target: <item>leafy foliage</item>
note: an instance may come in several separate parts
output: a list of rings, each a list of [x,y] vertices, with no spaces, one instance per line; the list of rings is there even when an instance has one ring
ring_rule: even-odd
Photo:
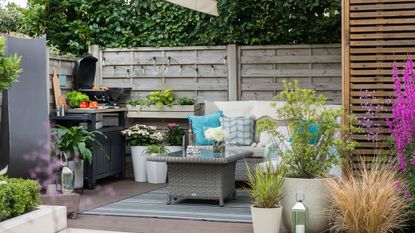
[[[89,97],[87,95],[77,91],[70,91],[72,92],[68,92],[67,95],[68,101],[71,107],[75,108],[79,107],[81,102],[88,101],[89,101]]]
[[[24,32],[23,29],[23,15],[20,8],[15,4],[11,3],[10,3],[3,7],[0,7],[0,33],[19,32]]]
[[[190,97],[185,96],[177,98],[174,102],[174,104],[179,105],[194,105],[196,102],[196,98],[194,97]]]
[[[169,89],[166,89],[166,90],[150,92],[147,96],[147,99],[150,105],[154,104],[157,108],[161,108],[163,105],[167,105],[170,106],[173,104],[174,100],[173,90]]]
[[[102,148],[102,145],[96,139],[96,135],[100,135],[106,137],[99,131],[89,131],[85,130],[82,126],[75,126],[68,128],[58,125],[56,128],[52,128],[52,133],[56,134],[56,137],[52,144],[53,148],[53,151],[62,151],[66,153],[66,155],[72,158],[74,157],[77,158],[78,156],[91,164],[92,162],[92,154],[91,149],[94,143]]]
[[[247,174],[249,189],[247,189],[254,203],[254,206],[260,208],[274,208],[278,206],[278,202],[282,199],[284,194],[283,185],[286,173],[286,169],[284,165],[280,164],[274,166],[270,159],[265,166],[258,166],[252,171],[247,164]]]
[[[259,0],[253,1],[231,0],[219,0],[218,5],[220,16],[216,17],[193,11],[164,1],[154,0],[127,1],[123,0],[106,1],[100,0],[63,0],[59,1],[47,0],[30,0],[28,9],[23,11],[25,24],[32,36],[46,34],[51,43],[59,47],[62,51],[80,54],[86,52],[89,45],[97,44],[103,47],[178,46],[203,45],[220,45],[234,43],[244,45],[273,44],[330,43],[340,41],[340,0]]]
[[[185,132],[183,128],[179,125],[175,123],[170,123],[169,125],[168,123],[167,129],[165,135],[165,140],[167,144],[167,145],[174,146],[181,146],[182,144],[183,137],[185,134]]]
[[[21,72],[20,66],[21,58],[21,57],[16,55],[10,56],[9,57],[5,56],[4,45],[5,47],[5,39],[4,37],[0,37],[0,90],[8,89],[12,84],[12,83],[16,81],[19,76]]]
[[[21,215],[32,210],[40,204],[40,190],[37,181],[12,178],[8,178],[4,176],[0,176],[0,221],[8,219],[17,216]]]
[[[167,154],[169,151],[165,146],[161,145],[150,145],[146,148],[145,153],[152,155],[150,154],[158,154],[162,155],[163,154]]]
[[[135,106],[148,105],[148,101],[146,99],[138,98],[132,98],[128,100],[127,103],[128,105]]]

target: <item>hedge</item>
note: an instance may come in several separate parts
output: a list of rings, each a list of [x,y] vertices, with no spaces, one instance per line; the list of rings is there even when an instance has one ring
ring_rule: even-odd
[[[40,204],[40,193],[39,186],[37,182],[32,180],[19,179],[15,178],[8,178],[0,175],[0,221],[8,219],[17,216],[21,215],[32,210]]]
[[[29,9],[23,11],[26,31],[33,36],[46,34],[50,43],[58,47],[61,51],[80,54],[86,51],[89,45],[97,44],[103,47],[178,46],[205,45],[221,45],[233,43],[244,45],[336,43],[340,41],[341,22],[340,15],[340,0],[218,0],[218,7],[220,16],[216,17],[197,12],[160,0],[115,0],[111,1],[101,0],[31,0]]]

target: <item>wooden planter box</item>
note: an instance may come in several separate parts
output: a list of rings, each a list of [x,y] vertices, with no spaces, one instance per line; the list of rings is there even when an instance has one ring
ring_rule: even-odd
[[[49,206],[41,205],[36,209],[32,211],[22,215],[0,222],[0,233],[9,233],[14,232],[29,233],[56,233],[67,228],[66,206]]]
[[[180,105],[164,106],[159,109],[155,105],[145,106],[139,105],[141,106],[135,106],[127,105],[128,112],[127,117],[130,118],[160,118],[181,119],[185,119],[189,115],[201,115],[201,104],[196,104],[194,105]]]

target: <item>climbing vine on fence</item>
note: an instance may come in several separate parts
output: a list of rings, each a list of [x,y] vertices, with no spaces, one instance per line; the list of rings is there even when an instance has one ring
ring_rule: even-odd
[[[216,17],[189,10],[161,0],[115,0],[111,1],[101,0],[31,0],[29,9],[24,10],[25,23],[29,33],[33,35],[47,34],[49,41],[63,51],[80,54],[87,50],[88,45],[98,44],[104,47],[161,46],[218,45],[233,43],[244,45],[267,44],[329,43],[340,42],[340,0],[219,0],[218,5],[220,16]]]

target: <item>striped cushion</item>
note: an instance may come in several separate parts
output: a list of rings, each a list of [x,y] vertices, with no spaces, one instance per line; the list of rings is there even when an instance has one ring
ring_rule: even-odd
[[[230,135],[230,137],[224,141],[226,145],[239,146],[249,146],[253,144],[254,140],[255,120],[255,116],[249,117],[221,117],[221,124],[222,128],[228,131]]]

